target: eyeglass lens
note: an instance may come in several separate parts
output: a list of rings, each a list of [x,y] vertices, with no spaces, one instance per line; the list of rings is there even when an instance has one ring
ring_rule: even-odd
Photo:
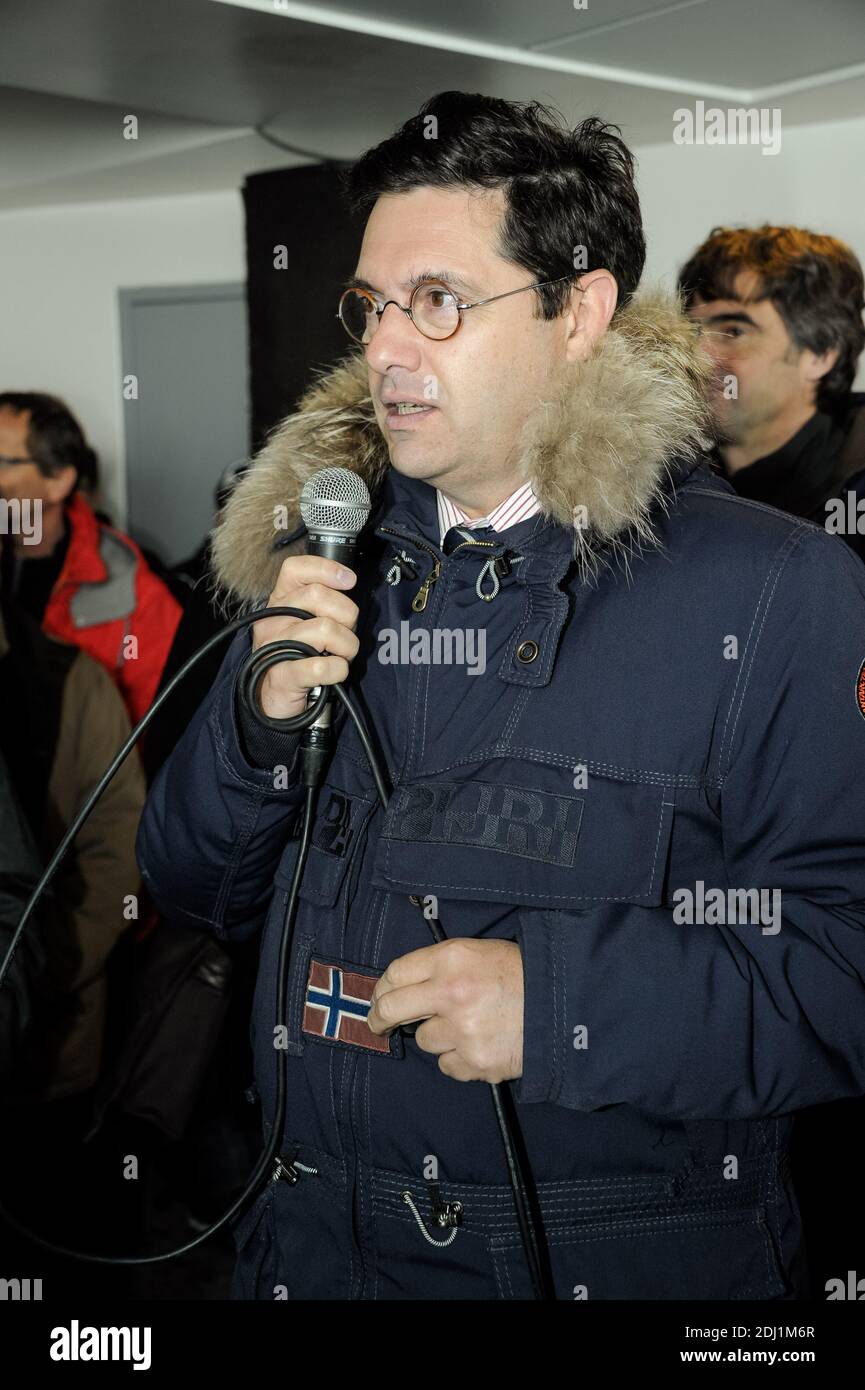
[[[416,286],[410,301],[412,320],[420,332],[433,339],[442,339],[451,336],[459,325],[460,316],[456,296],[445,286],[431,283]],[[343,297],[340,307],[340,315],[345,328],[354,339],[365,344],[370,341],[378,325],[379,317],[373,298],[366,292],[350,290]]]

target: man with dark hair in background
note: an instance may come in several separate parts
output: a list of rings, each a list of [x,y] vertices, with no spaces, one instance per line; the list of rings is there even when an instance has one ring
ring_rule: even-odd
[[[0,392],[0,497],[8,503],[36,508],[41,524],[35,542],[16,534],[12,589],[18,605],[39,622],[45,633],[79,647],[99,661],[116,682],[134,724],[151,705],[181,616],[181,606],[146,563],[135,543],[121,532],[99,521],[79,490],[79,480],[95,476],[95,458],[77,421],[63,402],[42,392]]]
[[[279,1068],[286,1067],[287,1107],[273,1172],[237,1228],[237,1296],[264,1299],[515,1299],[533,1296],[498,1127],[483,1081],[511,1085],[558,1299],[790,1299],[804,1293],[800,1221],[786,1165],[794,1112],[806,1105],[865,1092],[865,707],[857,704],[856,676],[865,661],[865,570],[839,543],[770,508],[742,502],[705,464],[707,362],[677,301],[635,295],[646,254],[632,158],[615,128],[591,117],[573,129],[546,107],[450,91],[437,96],[350,171],[349,194],[368,217],[357,266],[338,306],[353,351],[276,431],[230,500],[212,544],[218,578],[237,601],[303,608],[310,619],[269,618],[236,635],[214,687],[154,783],[141,825],[138,862],[166,916],[229,940],[263,937],[253,1018],[257,1084],[268,1137],[273,1130]],[[394,791],[383,810],[355,726],[335,703],[335,746],[316,800],[280,1017],[281,946],[305,798],[298,736],[260,725],[237,680],[250,651],[281,637],[307,642],[319,654],[270,665],[257,687],[260,712],[277,721],[304,713],[310,689],[346,681],[374,730]],[[304,551],[293,535],[304,480],[331,464],[365,477],[373,502],[353,570]],[[456,635],[484,650],[482,666],[423,651]],[[274,508],[288,511],[286,547],[274,549]],[[431,945],[424,904],[438,916],[448,939]],[[408,630],[410,659],[392,646]]]
[[[678,279],[689,314],[702,327],[705,347],[716,368],[711,397],[718,438],[717,464],[739,495],[773,505],[838,533],[865,559],[865,505],[858,530],[858,502],[865,498],[865,396],[850,392],[865,339],[862,268],[852,250],[838,239],[797,228],[765,225],[758,228],[716,228],[683,268]]]

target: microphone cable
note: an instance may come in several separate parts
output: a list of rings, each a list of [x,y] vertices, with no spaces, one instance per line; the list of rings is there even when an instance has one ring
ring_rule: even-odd
[[[288,616],[307,621],[314,616],[303,609],[282,606],[258,610],[234,619],[202,645],[174,675],[133,730],[72,821],[35,886],[0,966],[0,989],[10,968],[17,948],[38,903],[93,808],[158,711],[195,666],[221,642],[251,624],[267,618]],[[289,719],[276,720],[264,715],[255,701],[256,686],[268,669],[279,662],[324,654],[302,641],[286,638],[265,644],[247,654],[238,673],[238,697],[259,722],[287,733],[302,733],[318,719],[335,692],[356,727],[383,809],[388,806],[389,794],[378,756],[361,712],[341,685],[321,686],[306,710]],[[246,1186],[225,1213],[190,1241],[175,1249],[155,1255],[111,1256],[79,1251],[54,1243],[27,1228],[0,1203],[0,1217],[18,1234],[56,1255],[102,1265],[146,1266],[177,1258],[189,1253],[238,1217],[272,1168],[281,1143],[286,1113],[286,1052],[281,1048],[277,1071],[276,1105],[269,1138]],[[501,1083],[489,1083],[503,1147],[523,1247],[536,1300],[555,1300],[548,1260],[539,1240],[510,1096]],[[312,773],[302,772],[305,795],[298,839],[299,846],[288,894],[278,960],[277,997],[277,1024],[282,1024],[286,1009],[288,972],[300,883],[308,854],[317,786],[321,769],[320,759]],[[438,919],[424,914],[436,944],[447,939]],[[423,912],[421,894],[409,898]]]

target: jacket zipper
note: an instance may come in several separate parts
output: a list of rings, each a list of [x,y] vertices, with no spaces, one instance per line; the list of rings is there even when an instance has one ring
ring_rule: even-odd
[[[441,562],[435,549],[427,543],[412,536],[408,536],[391,528],[384,527],[379,528],[381,533],[391,535],[403,540],[411,542],[427,552],[433,559],[433,565],[429,575],[424,579],[412,600],[411,606],[413,611],[420,612],[426,608],[431,588],[439,576],[441,569]]]
[[[391,535],[415,544],[433,557],[433,566],[428,576],[424,579],[411,602],[411,607],[414,612],[423,612],[427,605],[431,589],[439,577],[441,570],[441,562],[434,548],[418,538],[406,535],[383,525],[380,529],[381,533]],[[495,548],[497,542],[487,541],[465,540],[453,548],[452,554],[463,547],[488,548]]]
[[[471,540],[467,539],[454,546],[450,553],[453,554],[460,549],[469,546],[477,548],[494,548],[497,542],[489,541]]]

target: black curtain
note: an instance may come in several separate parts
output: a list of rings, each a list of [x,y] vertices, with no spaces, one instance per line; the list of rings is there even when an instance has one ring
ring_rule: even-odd
[[[243,187],[246,221],[247,274],[250,356],[251,445],[258,449],[270,428],[293,410],[312,378],[315,368],[334,363],[350,349],[350,341],[334,315],[343,283],[356,267],[365,218],[350,214],[340,184],[340,165],[325,164],[265,172],[248,177]]]

